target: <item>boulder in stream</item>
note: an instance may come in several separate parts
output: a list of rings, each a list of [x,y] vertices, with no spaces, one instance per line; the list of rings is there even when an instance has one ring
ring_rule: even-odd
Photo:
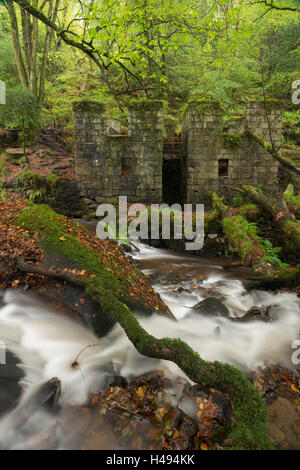
[[[243,317],[239,318],[235,318],[234,320],[242,322],[245,322],[255,320],[261,320],[266,322],[271,321],[270,314],[269,316],[269,311],[270,307],[262,307],[252,306],[246,313]]]
[[[205,299],[196,304],[193,308],[195,311],[204,315],[212,315],[221,316],[229,318],[230,314],[229,310],[220,300],[215,297],[209,297]]]
[[[6,351],[6,359],[5,364],[0,364],[0,417],[15,407],[22,394],[22,389],[20,385],[19,386],[19,381],[24,377],[24,373],[19,366],[21,360],[9,351]]]

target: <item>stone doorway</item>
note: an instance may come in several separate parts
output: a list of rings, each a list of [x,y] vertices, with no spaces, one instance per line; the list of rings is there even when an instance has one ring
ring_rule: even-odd
[[[163,202],[171,205],[175,203],[182,203],[181,192],[181,176],[182,172],[181,163],[181,135],[168,137],[164,139],[163,154],[162,185],[163,183]]]

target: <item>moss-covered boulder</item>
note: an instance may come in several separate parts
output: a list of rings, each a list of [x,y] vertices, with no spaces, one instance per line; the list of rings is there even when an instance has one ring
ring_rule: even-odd
[[[218,299],[214,297],[209,297],[197,303],[193,308],[195,311],[203,315],[214,316],[221,316],[229,318],[230,314],[229,309]]]
[[[9,239],[10,247],[14,248],[8,252],[4,265],[10,266],[9,275],[18,286],[29,285],[35,288],[38,284],[39,291],[75,309],[80,315],[86,325],[93,328],[98,335],[106,334],[115,322],[108,309],[104,309],[101,304],[94,301],[88,294],[89,283],[97,284],[103,295],[108,303],[118,300],[129,307],[133,311],[148,315],[154,312],[174,318],[168,308],[148,283],[144,275],[128,260],[120,247],[113,241],[108,240],[102,241],[80,224],[75,222],[68,218],[57,214],[46,205],[38,205],[28,202],[23,204],[14,203],[14,211],[10,211],[10,204],[6,204],[6,211],[7,217],[3,226],[3,242]],[[17,270],[17,260],[20,256],[24,262],[41,269],[49,271],[49,280],[42,282],[35,276],[23,278]],[[54,272],[63,272],[86,279],[84,285],[65,282],[58,284],[54,279],[60,277]],[[8,282],[7,287],[15,287]]]

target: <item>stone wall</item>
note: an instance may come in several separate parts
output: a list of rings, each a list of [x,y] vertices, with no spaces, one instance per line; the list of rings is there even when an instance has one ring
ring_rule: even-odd
[[[100,103],[82,102],[74,104],[74,124],[76,167],[76,175],[82,196],[93,211],[99,203],[122,196],[127,196],[130,202],[161,203],[163,198],[162,167],[164,128],[162,102],[142,100],[131,103],[128,110],[128,135],[122,135],[119,121],[105,118],[105,105]],[[268,121],[263,103],[257,101],[248,103],[245,116],[239,116],[224,123],[222,113],[217,102],[204,100],[189,105],[184,116],[182,126],[182,176],[181,174],[183,200],[178,202],[211,204],[207,194],[209,190],[216,191],[230,202],[235,194],[229,187],[249,184],[262,187],[267,196],[274,197],[278,190],[278,164],[265,149],[244,132],[248,128],[270,142],[268,125],[270,124],[273,142],[279,148],[282,130],[282,110],[277,106],[268,104]]]
[[[272,198],[278,193],[278,164],[266,150],[250,137],[244,134],[246,126],[269,142],[268,124],[263,104],[258,102],[252,102],[248,104],[245,118],[241,117],[231,120],[225,125],[223,123],[222,114],[217,103],[204,101],[189,106],[185,114],[183,122],[183,140],[185,159],[184,163],[185,171],[184,180],[185,202],[193,203],[200,202],[209,205],[210,201],[207,195],[207,190],[216,191],[230,202],[235,194],[228,186],[236,187],[242,184],[261,185],[266,195]],[[276,107],[269,110],[269,120],[272,131],[272,136],[276,146],[280,145],[282,126],[282,111]]]
[[[282,129],[282,108],[275,102],[267,101],[265,105],[262,101],[253,101],[248,103],[246,110],[246,124],[248,128],[260,136],[266,141],[274,144],[276,149],[279,149],[281,145]],[[269,125],[270,124],[271,134],[270,136]]]
[[[121,195],[126,195],[131,202],[161,202],[162,196],[162,166],[163,132],[164,127],[162,105],[160,101],[141,101],[132,103],[128,111],[128,136],[120,134],[120,125],[114,120],[105,118],[105,108],[103,104],[92,102],[82,102],[73,104],[76,168],[76,176],[81,189],[82,196],[86,199],[94,200],[99,203],[111,198],[115,198]]]
[[[184,116],[182,126],[183,164],[182,192],[185,202],[190,203],[207,203],[207,190],[217,190],[218,178],[218,160],[222,155],[222,142],[223,119],[217,102],[204,102],[194,103],[189,106]]]

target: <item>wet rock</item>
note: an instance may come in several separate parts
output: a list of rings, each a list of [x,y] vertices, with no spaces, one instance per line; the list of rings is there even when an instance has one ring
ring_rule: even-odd
[[[253,320],[261,320],[266,322],[271,321],[270,314],[269,316],[269,311],[271,307],[262,307],[252,306],[246,313],[243,317],[233,319],[236,321],[245,322]]]
[[[175,272],[168,272],[160,273],[158,277],[157,278],[157,282],[161,282],[164,285],[180,284],[190,282],[192,278],[191,274],[180,272]]]
[[[214,335],[217,337],[219,337],[221,333],[221,329],[220,326],[217,326],[214,331]]]
[[[91,329],[100,337],[105,336],[111,329],[114,326],[115,322],[111,316],[101,310],[100,306],[93,301],[91,297],[87,296],[83,287],[74,285],[69,283],[58,284],[55,280],[49,279],[46,286],[40,286],[38,291],[39,293],[52,299],[71,309],[78,314],[84,325]]]
[[[17,130],[5,129],[0,129],[0,145],[5,145],[15,143],[18,139],[18,132]]]
[[[215,297],[209,297],[205,299],[196,304],[193,308],[195,311],[204,315],[210,315],[223,316],[229,318],[230,314],[229,310],[220,300]]]
[[[275,441],[276,445],[279,449],[299,449],[300,445],[299,435],[300,429],[300,425],[298,413],[291,403],[286,398],[278,397],[272,404],[267,407],[270,422],[269,429],[270,437]]]
[[[15,407],[22,393],[22,389],[19,384],[19,381],[24,377],[24,373],[19,366],[21,362],[19,358],[9,351],[6,351],[6,356],[5,360],[6,364],[0,364],[0,417]]]
[[[232,408],[230,400],[228,396],[220,392],[213,389],[206,390],[199,385],[186,385],[178,406],[183,412],[191,418],[196,421],[198,429],[197,430],[197,439],[200,441],[210,439],[221,426],[225,426],[233,424],[234,421]]]

